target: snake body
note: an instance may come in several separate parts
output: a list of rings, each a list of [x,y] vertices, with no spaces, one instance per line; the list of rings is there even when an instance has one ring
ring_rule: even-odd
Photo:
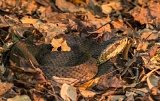
[[[31,60],[35,65],[39,65],[39,67],[43,72],[47,79],[51,80],[53,76],[56,76],[66,78],[70,78],[79,79],[82,81],[87,81],[92,78],[97,74],[98,70],[98,65],[100,65],[106,61],[113,57],[123,50],[123,49],[127,43],[127,39],[126,37],[118,38],[113,38],[109,41],[105,42],[101,45],[99,45],[95,42],[80,38],[81,37],[73,36],[70,35],[65,37],[68,40],[67,43],[71,48],[71,51],[65,52],[61,51],[53,52],[48,51],[46,48],[39,47],[34,44],[32,44],[22,41],[17,42],[13,47],[11,50],[10,55],[10,60],[17,64],[17,65],[20,64],[20,60],[16,57],[18,56]]]

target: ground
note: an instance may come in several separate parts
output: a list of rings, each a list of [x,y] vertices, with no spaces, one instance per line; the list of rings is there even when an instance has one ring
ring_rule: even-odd
[[[160,0],[42,0],[0,0],[0,54],[1,58],[0,73],[0,100],[5,101],[37,101],[68,100],[79,101],[83,100],[90,101],[121,101],[119,100],[128,101],[160,101],[160,23]],[[43,72],[38,68],[34,69],[34,71],[30,71],[21,67],[26,67],[29,65],[25,64],[20,66],[16,66],[11,63],[9,55],[10,52],[15,43],[23,40],[30,39],[37,45],[44,44],[49,44],[53,46],[52,51],[70,51],[71,49],[66,42],[66,40],[60,36],[75,34],[88,39],[95,41],[100,44],[104,43],[114,37],[121,36],[129,38],[125,48],[119,54],[115,55],[123,60],[123,65],[121,65],[117,62],[112,62],[116,68],[112,70],[108,73],[77,86],[73,84],[66,84],[66,83],[59,85],[49,84],[51,83],[36,71]],[[114,71],[118,71],[116,75]]]

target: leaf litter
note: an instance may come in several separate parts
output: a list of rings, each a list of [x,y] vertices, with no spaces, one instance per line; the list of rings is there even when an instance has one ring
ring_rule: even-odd
[[[53,1],[45,0],[43,2],[39,0],[1,0],[0,3],[0,66],[0,83],[2,88],[0,89],[1,95],[0,93],[1,100],[15,101],[16,100],[30,101],[47,100],[47,101],[54,100],[59,101],[63,100],[72,101],[79,101],[83,100],[92,101],[98,101],[109,100],[113,101],[120,100],[138,100],[142,101],[147,100],[151,101],[160,100],[160,31],[160,14],[159,12],[160,4],[159,0],[136,0],[134,1],[128,0],[57,0]],[[75,85],[78,81],[68,77],[71,83],[65,84],[62,81],[60,84],[56,82],[52,83],[45,79],[43,72],[34,64],[30,60],[21,59],[21,65],[17,66],[13,63],[8,61],[8,53],[10,49],[18,40],[31,39],[36,44],[52,44],[52,51],[70,51],[71,49],[63,36],[73,33],[87,39],[95,40],[101,44],[115,36],[122,36],[126,35],[130,40],[123,52],[108,61],[112,64],[112,69],[102,75],[80,85]],[[68,80],[65,78],[61,78],[53,77],[59,80]],[[109,64],[107,64],[100,67],[105,67]]]

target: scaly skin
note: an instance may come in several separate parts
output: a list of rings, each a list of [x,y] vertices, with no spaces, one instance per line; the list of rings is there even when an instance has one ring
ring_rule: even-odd
[[[97,73],[98,71],[98,65],[102,64],[111,58],[115,56],[123,50],[127,43],[127,37],[116,37],[106,42],[105,42],[101,45],[95,44],[95,42],[91,42],[88,40],[80,38],[81,37],[73,36],[70,35],[65,37],[67,41],[67,43],[71,48],[72,50],[68,52],[49,52],[45,53],[42,48],[40,48],[33,44],[30,44],[26,42],[21,42],[21,41],[16,43],[11,50],[10,55],[10,59],[18,65],[19,61],[15,58],[15,54],[22,57],[26,59],[30,59],[33,63],[34,64],[39,65],[38,67],[42,70],[45,76],[50,80],[51,80],[53,76],[56,76],[66,78],[71,78],[78,79],[83,82],[93,78]],[[92,55],[95,55],[97,59],[93,58]],[[42,55],[43,51],[45,54]]]

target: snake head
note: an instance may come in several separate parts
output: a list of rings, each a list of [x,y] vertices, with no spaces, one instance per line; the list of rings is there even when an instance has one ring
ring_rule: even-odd
[[[100,47],[100,53],[98,57],[98,64],[97,62],[98,65],[102,64],[107,61],[113,57],[114,57],[118,54],[124,49],[127,44],[128,38],[126,37],[114,37],[109,40],[103,43]]]

